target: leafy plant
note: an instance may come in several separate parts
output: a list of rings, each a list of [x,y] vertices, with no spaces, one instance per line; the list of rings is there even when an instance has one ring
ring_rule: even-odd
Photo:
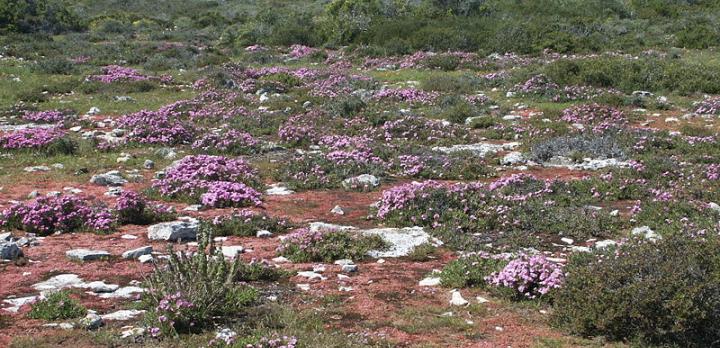
[[[38,301],[32,304],[28,317],[34,319],[40,319],[49,321],[65,319],[71,319],[80,317],[86,314],[87,310],[77,300],[70,297],[70,291],[58,291],[50,294],[45,298]]]

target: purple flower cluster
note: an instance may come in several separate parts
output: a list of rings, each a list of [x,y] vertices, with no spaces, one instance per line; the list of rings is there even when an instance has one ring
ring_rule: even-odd
[[[720,164],[708,164],[706,170],[706,175],[707,179],[712,180],[720,180]]]
[[[588,129],[595,133],[603,133],[612,129],[620,129],[627,124],[627,119],[622,111],[612,107],[598,104],[586,104],[573,106],[564,110],[562,116],[562,120],[574,124],[581,125],[584,129]]]
[[[122,81],[138,81],[147,80],[150,78],[147,76],[142,74],[135,69],[116,65],[110,65],[102,68],[102,73],[98,75],[91,75],[88,79],[97,81],[108,84],[115,82]]]
[[[49,110],[45,111],[25,111],[23,115],[22,114],[22,119],[26,121],[40,123],[55,123],[62,122],[66,116],[64,112],[56,110]]]
[[[697,114],[708,115],[720,115],[720,97],[716,97],[714,98],[709,98],[702,101],[696,104],[694,112]]]
[[[201,150],[208,152],[220,152],[236,154],[250,154],[256,149],[259,143],[258,140],[248,133],[235,129],[227,128],[224,128],[206,133],[198,139],[192,145],[192,149]]]
[[[23,129],[8,133],[0,134],[0,148],[7,149],[36,149],[45,147],[56,141],[60,140],[66,133],[65,131],[57,127],[53,128],[45,128]]]
[[[403,209],[407,203],[428,194],[427,191],[433,190],[442,187],[441,183],[434,181],[427,181],[423,182],[412,182],[407,184],[396,186],[383,192],[378,210],[377,215],[381,219],[391,212],[397,210]]]
[[[287,235],[282,239],[281,244],[277,247],[277,251],[279,254],[283,254],[292,248],[296,248],[302,251],[306,251],[315,246],[315,244],[323,240],[325,234],[324,231],[316,230],[311,230],[307,228],[301,228]]]
[[[485,280],[492,285],[514,289],[520,295],[532,299],[546,294],[553,289],[559,288],[563,285],[565,277],[561,266],[555,263],[550,261],[542,255],[532,255],[534,256],[521,255],[520,257],[509,262],[500,272],[496,272],[486,277]]]
[[[297,44],[290,46],[290,51],[289,56],[295,58],[302,58],[314,53],[316,49],[306,46]]]
[[[214,206],[218,205],[223,206],[252,203],[259,204],[260,193],[245,184],[257,180],[255,171],[244,161],[238,158],[230,158],[221,156],[197,155],[185,157],[167,169],[164,177],[153,182],[152,187],[158,190],[163,195],[169,197],[176,197],[182,195],[200,199],[203,204]]]
[[[192,137],[191,127],[180,120],[179,115],[168,108],[164,108],[158,111],[149,111],[143,110],[120,118],[118,122],[119,126],[129,131],[128,137],[132,140],[140,143],[153,144],[178,144],[188,142]]]
[[[236,207],[251,204],[259,207],[262,203],[260,193],[254,189],[242,183],[236,182],[218,181],[207,184],[207,191],[201,195],[201,202],[204,206],[215,207]]]
[[[195,307],[193,303],[187,300],[181,292],[164,296],[153,310],[157,316],[155,326],[150,328],[150,334],[154,337],[158,337],[164,334],[169,335],[176,332],[179,326],[184,326],[192,327],[196,324],[193,320],[192,310]]]
[[[439,95],[437,92],[432,91],[430,92],[417,89],[418,88],[408,87],[410,88],[390,89],[384,89],[377,92],[372,97],[379,100],[386,99],[391,99],[410,103],[429,104],[433,104]]]
[[[97,81],[108,84],[115,82],[122,81],[138,81],[147,80],[150,78],[147,76],[142,74],[135,69],[116,65],[110,65],[102,68],[102,73],[98,75],[91,75],[88,79]]]
[[[3,211],[0,215],[0,226],[4,226],[47,235],[56,232],[71,232],[85,228],[100,231],[110,230],[114,222],[112,215],[107,209],[97,206],[91,206],[86,200],[76,196],[54,196],[52,197],[41,197],[31,202],[16,204]]]

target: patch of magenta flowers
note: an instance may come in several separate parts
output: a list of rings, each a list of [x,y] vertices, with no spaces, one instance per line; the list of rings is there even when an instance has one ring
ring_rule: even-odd
[[[81,230],[108,231],[114,226],[115,219],[112,213],[104,207],[92,204],[86,199],[77,196],[67,195],[47,197],[40,197],[33,201],[24,203],[18,203],[4,210],[0,216],[0,225],[9,228],[14,228],[43,235],[47,235],[57,232],[71,232]]]
[[[101,74],[95,75],[90,75],[89,80],[99,81],[99,82],[108,84],[121,81],[141,81],[148,80],[149,77],[141,73],[137,70],[132,68],[115,65],[110,65],[102,68]]]
[[[176,198],[185,197],[208,206],[217,207],[225,207],[229,206],[240,207],[250,205],[260,205],[261,194],[251,186],[257,185],[258,180],[255,170],[248,164],[240,158],[230,158],[222,156],[198,155],[185,157],[167,169],[163,178],[154,181],[152,185],[163,197]]]
[[[573,106],[564,110],[562,116],[562,120],[580,126],[582,130],[588,130],[597,133],[603,133],[610,130],[619,130],[627,124],[627,120],[624,114],[621,110],[608,106],[596,104],[581,105]]]
[[[22,149],[38,149],[46,147],[63,138],[66,134],[66,132],[59,128],[55,127],[53,128],[47,128],[23,129],[11,132],[0,134],[0,148],[11,150]]]
[[[152,337],[169,336],[175,335],[179,332],[185,332],[192,331],[192,328],[198,324],[194,321],[195,311],[195,304],[186,299],[182,292],[176,292],[178,293],[165,295],[159,302],[154,311],[155,317],[156,315],[154,326],[150,327],[149,332]]]
[[[551,290],[562,287],[565,277],[562,267],[541,255],[520,255],[519,257],[509,262],[501,271],[490,274],[485,279],[489,284],[500,287],[510,288],[518,295],[529,299],[533,299],[548,294]]]
[[[47,110],[45,111],[25,111],[21,117],[26,121],[38,123],[56,123],[64,121],[66,117],[66,113],[62,111],[56,110]]]
[[[168,221],[174,219],[176,215],[173,208],[160,204],[152,204],[143,196],[135,191],[125,190],[121,192],[116,203],[116,213],[118,217],[118,222],[122,224],[136,224],[143,225],[163,221]]]

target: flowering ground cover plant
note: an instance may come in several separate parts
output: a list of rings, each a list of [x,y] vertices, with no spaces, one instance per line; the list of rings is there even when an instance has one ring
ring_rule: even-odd
[[[344,347],[435,346],[712,347],[718,344],[717,237],[720,233],[720,125],[717,121],[720,61],[717,1],[698,1],[564,1],[381,1],[371,0],[287,1],[190,1],[134,2],[122,8],[108,0],[16,0],[18,5],[0,11],[0,32],[0,257],[0,347],[55,346],[67,344],[67,335],[45,326],[74,327],[72,342],[79,346]],[[72,263],[68,251],[83,248],[106,252],[112,256]],[[65,279],[81,288],[48,301],[24,302],[66,288]],[[40,319],[14,320],[30,311]],[[137,315],[116,325],[110,318]]]
[[[0,226],[13,229],[18,229],[43,235],[47,235],[57,232],[72,232],[80,230],[109,231],[113,226],[115,222],[114,218],[110,211],[83,198],[71,195],[62,195],[49,197],[40,197],[30,202],[16,204],[2,211],[0,215]]]
[[[261,205],[260,193],[250,185],[257,185],[257,177],[255,171],[246,162],[239,158],[230,158],[221,156],[198,155],[185,157],[167,169],[162,179],[156,179],[151,186],[163,197],[184,199],[198,202],[211,207],[224,207],[229,206],[240,207],[248,205]]]

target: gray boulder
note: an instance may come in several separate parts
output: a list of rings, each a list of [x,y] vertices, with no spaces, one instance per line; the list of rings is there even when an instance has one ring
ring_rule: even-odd
[[[66,252],[67,257],[73,260],[86,261],[90,261],[105,258],[110,256],[109,252],[101,250],[79,249],[74,249]]]
[[[90,180],[90,182],[97,185],[106,186],[121,186],[129,182],[122,177],[119,171],[109,171],[109,172],[102,174],[93,175]]]
[[[153,240],[177,241],[180,240],[196,240],[199,227],[199,220],[189,217],[185,217],[177,221],[156,224],[148,227],[148,239]]]
[[[141,256],[144,255],[148,255],[152,253],[153,249],[151,246],[145,246],[143,247],[130,250],[129,250],[123,253],[122,256],[125,259],[137,259]]]
[[[376,176],[368,174],[364,174],[354,177],[348,178],[342,181],[342,185],[344,189],[365,188],[371,188],[376,187],[380,185],[380,180]]]
[[[23,255],[22,251],[16,242],[10,242],[4,241],[0,243],[0,259],[5,260],[14,260]]]

